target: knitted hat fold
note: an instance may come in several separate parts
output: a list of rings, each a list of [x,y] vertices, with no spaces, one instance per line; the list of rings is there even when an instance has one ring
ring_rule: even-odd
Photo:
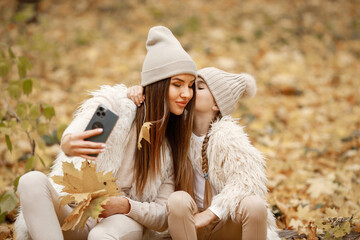
[[[226,72],[221,70],[214,67],[209,67],[198,70],[198,76],[204,79],[210,90],[219,108],[222,115],[231,115],[235,109],[236,105],[241,98],[252,97],[256,94],[257,89],[255,79],[250,75],[245,73],[235,74]]]
[[[179,42],[168,28],[161,26],[151,27],[149,31],[148,38],[146,44],[147,54],[144,61],[141,76],[141,85],[145,86],[164,79],[180,74],[190,74],[196,76],[196,64],[183,48]]]

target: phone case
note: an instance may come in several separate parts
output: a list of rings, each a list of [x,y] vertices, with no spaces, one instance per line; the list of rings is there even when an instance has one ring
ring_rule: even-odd
[[[105,143],[111,132],[117,121],[119,117],[113,112],[105,107],[104,105],[100,104],[96,110],[85,130],[89,130],[98,128],[102,128],[103,130],[104,131],[100,134],[86,139],[84,140],[96,142],[101,142]],[[97,155],[93,155],[91,156],[95,156]]]

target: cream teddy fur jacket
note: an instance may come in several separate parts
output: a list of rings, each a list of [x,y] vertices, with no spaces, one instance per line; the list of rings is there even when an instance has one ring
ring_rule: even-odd
[[[267,192],[266,182],[267,182],[265,166],[266,164],[263,155],[250,142],[242,127],[237,124],[237,121],[228,115],[213,123],[209,135],[210,136],[207,149],[207,153],[209,170],[209,180],[212,187],[215,192],[210,207],[224,210],[221,219],[225,220],[229,218],[235,220],[237,206],[246,196],[257,195],[265,200]],[[195,169],[202,172],[202,159],[195,157],[196,153],[203,146],[197,146],[193,140],[189,150],[189,156]],[[268,217],[267,221],[268,225],[267,238],[269,240],[280,239],[275,231],[277,230],[274,217],[268,208]]]
[[[148,180],[141,197],[136,194],[135,182],[133,178],[133,171],[136,147],[137,143],[135,127],[133,127],[133,122],[135,118],[136,108],[135,104],[127,98],[127,88],[123,85],[116,85],[114,86],[103,86],[97,91],[91,93],[92,97],[83,103],[77,111],[74,119],[65,131],[63,136],[70,133],[78,133],[83,132],[99,104],[102,104],[117,114],[119,118],[106,143],[106,149],[104,153],[99,154],[97,161],[97,169],[100,171],[112,171],[120,190],[127,196],[131,205],[131,210],[127,215],[141,224],[145,227],[144,237],[149,234],[149,229],[161,232],[167,228],[167,224],[166,203],[169,196],[174,190],[174,182],[172,156],[168,144],[166,144],[164,156],[162,158],[161,174],[157,176],[153,181]],[[73,162],[77,168],[80,168],[81,162],[85,159],[78,157],[68,157],[61,150],[54,163],[49,177],[56,175],[63,175],[62,170],[62,162]],[[30,239],[24,219],[21,210],[15,223],[16,239]],[[50,179],[55,189],[61,194],[62,186],[57,185]]]

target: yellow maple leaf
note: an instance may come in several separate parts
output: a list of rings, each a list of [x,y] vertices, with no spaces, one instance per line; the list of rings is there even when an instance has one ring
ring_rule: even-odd
[[[150,140],[150,131],[149,133],[152,123],[150,122],[145,122],[142,126],[142,127],[139,134],[138,143],[138,148],[140,151],[141,147],[142,149],[141,140],[144,139],[149,143],[151,143]]]
[[[96,198],[92,201],[91,201],[87,208],[83,211],[83,214],[80,219],[79,223],[79,227],[83,229],[85,227],[87,219],[90,217],[94,218],[92,219],[97,219],[99,215],[99,214],[105,209],[101,206],[104,205],[109,201],[109,196],[104,196]]]
[[[84,161],[81,166],[80,170],[76,169],[73,163],[64,162],[62,166],[63,168],[63,176],[53,176],[52,178],[56,184],[65,186],[62,191],[68,193],[67,195],[59,197],[61,198],[60,206],[70,203],[78,204],[64,221],[62,228],[64,231],[73,230],[78,226],[78,230],[83,229],[88,218],[90,217],[97,219],[99,214],[104,210],[101,205],[106,203],[111,196],[116,196],[120,195],[118,188],[116,184],[116,179],[113,177],[111,172],[103,173],[105,172],[97,172],[95,163],[86,161]]]
[[[88,198],[81,202],[65,219],[62,228],[63,231],[71,230],[75,230],[76,226],[78,226],[78,230],[84,228],[87,220],[90,217],[97,219],[99,214],[103,211],[102,205],[106,203],[109,199],[109,197],[106,193],[104,196],[105,191],[97,191],[99,192],[95,192],[88,195]]]
[[[309,221],[315,221],[318,217],[320,213],[319,209],[314,210],[309,207],[311,206],[307,205],[305,206],[299,205],[297,208],[296,214],[298,218],[305,221],[305,220]]]
[[[65,218],[64,223],[62,226],[62,230],[64,231],[71,230],[69,229],[74,230],[79,222],[87,206],[89,206],[91,199],[86,199],[77,205],[69,215]],[[80,228],[79,226],[78,231]]]
[[[331,208],[326,208],[325,211],[325,217],[330,218],[339,216],[338,215],[338,213],[335,209]]]
[[[113,177],[111,172],[106,173],[102,172],[96,172],[96,165],[92,162],[84,161],[81,166],[81,171],[77,170],[73,164],[74,163],[63,162],[63,172],[64,176],[53,176],[52,178],[54,182],[60,185],[64,186],[62,192],[73,194],[84,194],[93,192],[104,189],[108,190],[111,196],[113,194],[118,194],[118,189],[115,183],[117,181]]]
[[[334,194],[335,190],[337,189],[338,185],[334,183],[332,179],[327,178],[323,177],[320,177],[316,178],[308,179],[307,182],[309,184],[309,188],[307,189],[307,193],[312,197],[310,198],[316,199],[321,195],[330,195]]]

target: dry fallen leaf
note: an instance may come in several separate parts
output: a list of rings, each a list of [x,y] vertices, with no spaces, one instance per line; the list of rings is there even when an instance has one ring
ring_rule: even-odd
[[[332,208],[326,208],[325,211],[325,215],[323,215],[327,218],[330,218],[338,216],[338,214],[336,210]]]
[[[94,162],[83,161],[80,171],[76,169],[73,163],[63,162],[63,172],[64,176],[53,176],[52,178],[56,184],[65,186],[62,191],[69,194],[61,197],[61,206],[71,203],[78,204],[64,221],[62,228],[63,231],[74,230],[77,226],[79,231],[79,229],[83,229],[88,218],[90,217],[97,219],[99,214],[104,210],[101,205],[106,203],[109,197],[116,196],[120,194],[117,186],[115,182],[116,181],[111,172],[106,173],[102,172],[96,172],[96,166]]]
[[[329,179],[322,177],[317,177],[319,178],[308,179],[307,182],[310,186],[307,191],[313,199],[319,198],[318,197],[322,194],[330,195],[334,194],[335,190],[337,189],[337,185],[330,179]]]
[[[356,232],[359,232],[360,234],[360,223],[355,223],[354,226],[355,226],[353,230]]]
[[[11,231],[9,227],[5,226],[0,226],[0,239],[6,239],[11,236]]]
[[[142,127],[139,134],[138,143],[138,149],[140,150],[142,146],[141,144],[141,140],[144,139],[149,143],[151,143],[150,140],[150,131],[149,133],[152,123],[150,122],[145,122],[142,126]]]
[[[308,234],[307,239],[310,240],[318,240],[319,238],[317,237],[316,230],[317,229],[316,225],[314,225],[311,221],[306,228],[307,228]]]
[[[86,222],[89,217],[92,217],[93,219],[97,219],[99,214],[105,209],[101,208],[104,203],[105,205],[109,198],[110,197],[105,194],[106,192],[104,191],[97,191],[99,192],[92,193],[88,195],[88,198],[81,202],[80,203],[67,217],[64,221],[64,223],[62,227],[62,230],[66,231],[72,229],[70,230],[75,230],[75,229],[78,225],[78,229],[83,229],[85,226]]]

